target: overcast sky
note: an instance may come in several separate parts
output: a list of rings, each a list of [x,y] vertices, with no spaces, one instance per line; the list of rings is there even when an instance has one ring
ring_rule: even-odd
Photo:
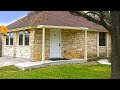
[[[0,27],[3,23],[3,25],[7,25],[13,22],[26,15],[29,11],[0,11]]]

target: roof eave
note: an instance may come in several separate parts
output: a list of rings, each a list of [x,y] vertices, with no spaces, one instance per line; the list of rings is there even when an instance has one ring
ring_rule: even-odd
[[[27,27],[17,28],[13,29],[9,29],[8,32],[19,31],[24,30],[37,28],[37,26],[29,26]]]
[[[38,25],[37,28],[50,28],[63,29],[69,29],[82,30],[88,30],[88,28],[84,27],[75,27],[63,26],[56,26],[44,25]]]
[[[90,31],[103,32],[110,32],[108,30],[104,29],[98,29],[100,30],[96,29],[90,29],[86,27],[76,27],[62,26],[57,26],[43,25],[39,25],[35,26],[31,26],[19,28],[13,29],[9,29],[8,32],[18,31],[30,29],[41,28],[47,28],[60,29],[66,29],[71,30],[69,29],[74,30],[81,30],[86,31],[84,30]]]

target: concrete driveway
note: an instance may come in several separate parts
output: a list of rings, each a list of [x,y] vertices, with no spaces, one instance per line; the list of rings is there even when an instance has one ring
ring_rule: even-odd
[[[30,61],[31,60],[20,58],[16,58],[4,57],[0,57],[0,67],[12,65],[16,64]]]

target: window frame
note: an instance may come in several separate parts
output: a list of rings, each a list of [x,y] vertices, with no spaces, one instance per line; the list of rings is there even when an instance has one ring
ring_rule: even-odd
[[[18,32],[18,46],[29,46],[29,45],[25,45],[25,31],[27,31],[29,35],[29,31],[28,30],[20,31]],[[23,35],[23,44],[22,45],[19,45],[19,32],[22,32]],[[31,43],[29,42],[29,44]],[[30,38],[30,37],[29,38]],[[29,39],[30,40],[30,39]]]
[[[9,40],[8,45],[6,45],[6,40],[7,36],[6,35],[5,42],[6,47],[7,46],[13,46],[14,44],[14,35],[13,38],[13,45],[10,45],[11,40],[10,39],[10,33],[11,33],[15,34],[13,32],[9,32],[7,33],[9,38],[8,40],[8,42]]]
[[[106,47],[107,37],[107,33],[105,32],[99,32],[99,45],[101,47]],[[105,37],[104,35],[105,39],[104,37],[105,42],[103,43],[106,45],[100,45],[101,42],[100,41],[101,40],[100,37],[100,33],[104,33]],[[103,39],[102,38],[102,40],[103,40]]]

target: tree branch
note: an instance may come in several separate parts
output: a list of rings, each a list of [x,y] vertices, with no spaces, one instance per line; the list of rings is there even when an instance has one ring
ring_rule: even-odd
[[[80,11],[70,11],[71,14],[73,14],[73,15],[81,16],[87,19],[87,20],[94,22],[94,23],[101,25],[106,28],[108,31],[111,31],[111,26],[106,24],[104,21],[104,20],[102,20],[102,18],[100,17],[101,19],[100,20],[98,20],[86,14],[85,12],[82,11],[81,13]],[[99,15],[100,16],[100,15]],[[101,21],[102,20],[102,21]]]

